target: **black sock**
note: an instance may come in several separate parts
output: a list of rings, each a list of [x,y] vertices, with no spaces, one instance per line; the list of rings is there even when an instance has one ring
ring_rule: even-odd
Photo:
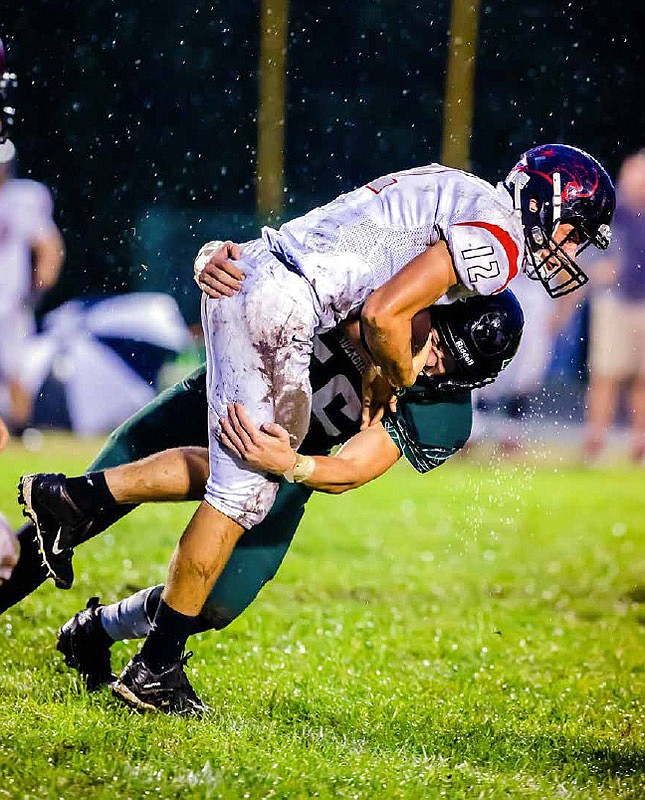
[[[144,643],[140,653],[147,665],[155,672],[160,672],[181,658],[188,638],[194,630],[197,617],[185,615],[171,608],[162,598],[159,603],[151,629]]]
[[[129,513],[138,506],[133,505],[114,505],[114,507],[109,509],[98,510],[92,515],[93,519],[92,525],[86,530],[86,526],[82,526],[76,531],[72,532],[71,537],[73,547],[76,547],[103,532],[121,518]]]
[[[66,479],[66,486],[72,500],[82,512],[92,517],[105,512],[118,505],[108,487],[103,471]]]
[[[0,585],[0,615],[28,595],[44,582],[47,577],[47,571],[43,564],[34,540],[35,531],[33,523],[27,522],[17,533],[20,546],[20,553],[19,560],[9,579]]]
[[[157,585],[149,593],[144,604],[144,609],[151,626],[154,621],[155,616],[160,603],[162,594],[164,587],[163,585]]]

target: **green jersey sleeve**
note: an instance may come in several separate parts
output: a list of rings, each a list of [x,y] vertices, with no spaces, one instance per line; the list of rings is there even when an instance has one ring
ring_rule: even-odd
[[[470,391],[440,401],[422,402],[399,400],[395,414],[388,412],[383,421],[384,427],[401,452],[418,472],[424,473],[442,464],[452,455],[464,446],[470,435],[472,424],[472,404]]]

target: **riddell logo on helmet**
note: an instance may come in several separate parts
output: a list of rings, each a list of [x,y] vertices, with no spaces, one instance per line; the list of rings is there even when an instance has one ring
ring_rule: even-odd
[[[475,362],[473,358],[470,354],[467,348],[463,339],[456,339],[455,344],[458,350],[468,365],[469,366],[473,366]]]

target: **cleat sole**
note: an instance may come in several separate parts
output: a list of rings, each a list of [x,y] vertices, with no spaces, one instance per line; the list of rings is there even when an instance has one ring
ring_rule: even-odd
[[[132,692],[119,679],[110,685],[112,692],[126,703],[130,707],[138,711],[152,711],[157,712],[165,710],[141,700]]]
[[[115,695],[131,708],[139,712],[149,712],[149,711],[168,714],[175,714],[186,717],[201,717],[208,713],[211,709],[205,705],[188,707],[180,711],[173,710],[169,705],[161,706],[157,706],[143,701],[138,697],[123,683],[118,679],[109,685],[114,695]]]

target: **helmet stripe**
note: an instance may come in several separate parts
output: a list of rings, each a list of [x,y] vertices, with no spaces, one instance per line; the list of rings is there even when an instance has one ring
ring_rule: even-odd
[[[553,225],[555,230],[555,224],[560,221],[562,206],[562,200],[561,177],[560,173],[556,171],[553,174],[553,196],[552,200],[553,218]]]

